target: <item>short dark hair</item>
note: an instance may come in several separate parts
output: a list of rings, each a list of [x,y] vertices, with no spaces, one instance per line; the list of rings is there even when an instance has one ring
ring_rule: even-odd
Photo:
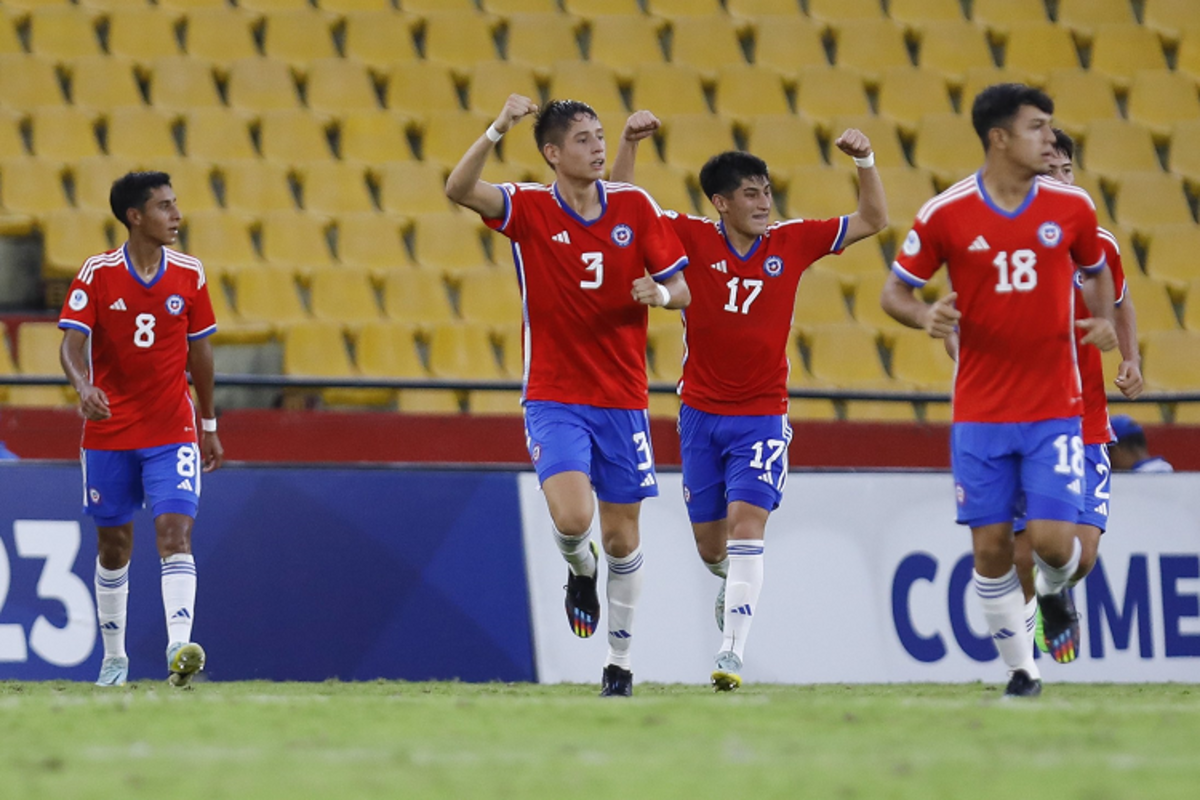
[[[986,154],[989,147],[988,133],[992,129],[998,127],[1009,129],[1013,120],[1022,106],[1031,105],[1048,114],[1053,114],[1054,108],[1053,100],[1041,90],[1019,83],[1003,83],[989,86],[980,92],[974,100],[972,110],[972,120],[973,126],[982,143]]]
[[[131,172],[116,180],[112,185],[110,193],[110,206],[113,213],[120,222],[128,228],[131,227],[127,218],[127,211],[132,208],[142,209],[150,197],[153,190],[162,186],[170,186],[171,180],[169,174],[158,171],[144,171],[142,172]]]
[[[1075,144],[1071,136],[1063,130],[1059,128],[1052,128],[1055,138],[1054,146],[1056,150],[1064,154],[1070,162],[1074,160]]]
[[[567,99],[565,100],[552,100],[538,111],[533,130],[538,149],[541,153],[548,142],[560,146],[565,135],[577,117],[584,116],[599,120],[598,115],[592,107],[581,101]]]
[[[737,190],[746,178],[761,178],[765,181],[770,181],[767,165],[762,159],[742,151],[726,151],[710,158],[701,169],[699,176],[700,184],[706,198],[710,199],[717,194],[726,195]]]

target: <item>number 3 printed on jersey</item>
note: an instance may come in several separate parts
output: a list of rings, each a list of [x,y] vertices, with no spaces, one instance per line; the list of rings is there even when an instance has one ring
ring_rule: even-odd
[[[598,289],[602,285],[604,273],[603,256],[603,252],[585,252],[580,255],[587,271],[594,273],[594,278],[590,280],[585,280],[580,282],[581,289],[590,290]]]
[[[1011,258],[1011,270],[1008,252],[999,252],[993,262],[999,273],[998,282],[995,289],[996,293],[1024,292],[1033,290],[1037,284],[1036,261],[1036,253],[1028,249],[1022,249],[1013,252]]]

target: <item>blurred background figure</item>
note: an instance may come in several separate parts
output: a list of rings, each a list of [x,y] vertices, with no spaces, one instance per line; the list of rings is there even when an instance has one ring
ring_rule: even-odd
[[[1145,435],[1141,426],[1128,415],[1116,415],[1111,418],[1111,425],[1117,441],[1109,445],[1109,453],[1113,469],[1117,471],[1126,471],[1152,473],[1174,472],[1172,465],[1160,456],[1150,456]]]

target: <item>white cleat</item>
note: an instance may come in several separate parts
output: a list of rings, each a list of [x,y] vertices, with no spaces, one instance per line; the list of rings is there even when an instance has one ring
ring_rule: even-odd
[[[105,657],[102,663],[100,673],[95,685],[104,687],[113,686],[125,686],[128,676],[129,662],[128,657],[121,656]]]
[[[176,642],[170,645],[167,650],[167,656],[169,673],[168,682],[173,686],[182,688],[188,686],[195,674],[204,668],[205,662],[205,653],[202,647],[195,643]]]

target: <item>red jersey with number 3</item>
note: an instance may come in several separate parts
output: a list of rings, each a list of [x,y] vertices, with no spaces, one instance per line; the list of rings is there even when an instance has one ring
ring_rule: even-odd
[[[993,204],[978,173],[959,182],[923,206],[892,267],[895,274],[911,286],[922,287],[944,263],[962,316],[959,322],[960,343],[954,390],[954,422],[1028,422],[1081,415],[1083,409],[1074,335],[1074,274],[1077,267],[1091,273],[1103,269],[1105,261],[1098,234],[1094,206],[1086,191],[1042,177],[1036,178],[1025,200],[1013,213]]]
[[[660,283],[687,265],[686,253],[662,211],[644,190],[625,183],[597,182],[602,210],[598,218],[585,222],[562,199],[555,184],[502,184],[505,207],[502,219],[485,219],[486,224],[511,239],[524,310],[524,399],[637,410],[647,408],[646,339],[647,307],[632,299],[632,282],[648,274]]]
[[[77,330],[89,335],[92,382],[106,394],[111,412],[109,419],[85,422],[82,446],[87,449],[129,450],[196,441],[195,416],[186,375],[189,341],[211,335],[217,327],[201,261],[165,247],[160,269],[150,281],[143,281],[132,268],[125,247],[89,258],[73,281],[59,321],[59,328]]]
[[[1082,330],[1076,330],[1078,358],[1083,391],[1083,440],[1085,444],[1106,444],[1113,440],[1109,419],[1106,387],[1101,352],[1096,346],[1079,344],[1087,332]],[[1113,275],[1116,302],[1118,306],[1124,301],[1127,289],[1118,242],[1110,231],[1100,228],[1098,232],[1107,262]],[[1076,318],[1080,320],[1092,317],[1083,299],[1080,279],[1076,277]]]
[[[673,215],[673,225],[688,254],[691,266],[688,275],[692,301],[684,312],[686,352],[680,389],[682,401],[696,410],[723,415],[776,415],[788,412],[787,378],[789,367],[787,351],[798,284],[807,268],[820,257],[841,249],[847,227],[847,217],[819,220],[793,220],[772,224],[743,257],[729,243],[721,224],[702,217]]]

